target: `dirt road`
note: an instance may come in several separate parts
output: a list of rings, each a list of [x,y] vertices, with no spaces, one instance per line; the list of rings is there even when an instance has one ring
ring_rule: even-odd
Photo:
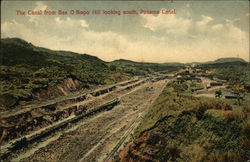
[[[83,119],[68,129],[66,129],[57,132],[47,138],[33,144],[28,147],[17,152],[15,156],[13,156],[12,161],[61,161],[67,161],[71,162],[76,161],[80,161],[84,162],[89,161],[110,161],[116,152],[123,144],[133,131],[135,127],[139,124],[141,120],[154,100],[158,97],[166,83],[165,79],[155,82],[148,82],[133,89],[130,92],[120,95],[120,104],[116,106],[111,110],[102,112],[87,119]]]

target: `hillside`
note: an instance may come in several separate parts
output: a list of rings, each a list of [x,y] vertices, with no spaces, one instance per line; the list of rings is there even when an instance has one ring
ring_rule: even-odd
[[[150,75],[156,72],[165,73],[177,70],[187,65],[179,63],[162,63],[164,64],[152,63],[137,62],[121,59],[110,62],[106,62],[94,56],[86,54],[80,54],[68,51],[56,51],[36,46],[24,40],[17,38],[6,38],[1,40],[0,67],[1,65],[0,78],[0,111],[20,104],[21,100],[24,105],[26,101],[37,100],[44,100],[55,97],[65,95],[78,90],[90,87],[94,85],[101,85],[110,84],[127,79],[133,76],[145,76]],[[245,73],[249,63],[237,58],[221,58],[209,64],[207,63],[199,65],[203,68],[208,69],[217,69],[216,74],[214,74],[220,78],[225,79],[224,75],[220,75],[226,71],[230,76],[232,68],[238,68],[241,73]]]
[[[82,88],[87,88],[91,85],[100,85],[116,82],[115,72],[110,71],[108,65],[103,61],[96,57],[85,54],[80,54],[64,51],[55,51],[43,48],[37,47],[23,40],[16,38],[10,39],[1,39],[1,52],[0,56],[1,66],[0,79],[1,86],[0,97],[0,104],[2,108],[6,106],[10,107],[16,105],[19,100],[23,100],[28,101],[36,98],[35,93],[45,89],[51,88],[48,93],[43,99],[64,94],[57,92],[58,90],[52,88],[61,84],[62,88],[67,87],[67,91],[71,91],[78,90]]]
[[[132,75],[145,75],[154,72],[169,72],[177,70],[184,67],[184,64],[178,63],[161,63],[163,64],[155,63],[137,62],[132,61],[128,60],[120,59],[121,60],[116,60],[109,63],[108,63],[112,69],[116,69],[118,71],[125,72]]]
[[[249,65],[249,62],[247,62],[244,60],[240,58],[221,58],[214,61],[211,61],[198,64],[202,67],[213,68],[227,67],[234,66],[244,66]]]
[[[139,126],[135,131],[132,139],[123,150],[116,159],[123,162],[130,161],[194,161],[223,162],[232,161],[239,162],[248,160],[250,155],[250,135],[250,124],[249,119],[250,114],[249,101],[249,94],[239,108],[234,103],[222,98],[217,99],[213,98],[199,97],[195,97],[188,93],[188,89],[177,96],[174,86],[174,82],[169,82],[162,93],[154,103]]]
[[[249,86],[250,82],[250,75],[249,71],[250,67],[250,63],[243,60],[244,59],[238,58],[222,58],[215,61],[208,63],[204,63],[199,65],[200,68],[211,71],[211,73],[207,76],[211,78],[215,77],[220,79],[229,81],[232,84],[237,83],[235,82],[240,83],[244,85],[248,84]]]
[[[246,62],[246,61],[240,58],[232,57],[228,57],[230,58],[221,58],[214,61],[214,63],[221,63],[234,62]]]
[[[0,78],[0,110],[4,110],[20,104],[20,103],[25,104],[26,101],[37,100],[47,100],[47,99],[68,94],[75,91],[97,85],[101,85],[110,84],[127,79],[130,77],[137,75],[147,75],[161,70],[169,71],[177,69],[181,67],[170,65],[164,65],[149,63],[142,63],[120,60],[108,63],[94,56],[66,51],[55,51],[37,46],[18,38],[6,38],[1,40],[0,67],[1,65]]]
[[[250,110],[249,106],[250,98],[248,85],[250,78],[249,63],[236,58],[224,58],[208,63],[200,63],[193,67],[192,64],[170,63],[155,63],[137,62],[123,59],[110,62],[106,62],[94,56],[66,51],[55,51],[37,46],[18,38],[1,39],[0,68],[0,113],[4,116],[1,126],[1,138],[8,146],[5,156],[12,150],[11,157],[24,151],[15,149],[34,149],[41,140],[46,138],[51,139],[59,132],[63,135],[55,141],[56,145],[49,144],[39,150],[40,154],[32,154],[29,158],[40,159],[37,161],[45,161],[40,158],[65,159],[79,161],[80,157],[86,161],[96,161],[91,158],[104,157],[111,158],[125,145],[115,160],[124,161],[197,161],[246,161],[250,156],[250,127],[249,116]],[[228,92],[236,93],[236,98],[232,94],[230,100],[225,98]],[[64,135],[69,129],[74,131],[69,132],[70,137]],[[69,156],[65,157],[65,152],[70,152]],[[100,147],[104,148],[104,152],[100,151]],[[79,125],[84,120],[85,125]],[[10,141],[18,138],[17,142]],[[83,131],[78,132],[81,126]],[[175,73],[169,77],[170,72]],[[210,82],[210,88],[206,82]],[[95,117],[89,120],[93,114]],[[217,96],[220,91],[221,95]],[[132,138],[128,137],[132,134]]]

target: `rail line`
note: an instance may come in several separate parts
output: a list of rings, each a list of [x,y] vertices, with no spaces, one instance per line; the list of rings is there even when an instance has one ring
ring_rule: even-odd
[[[1,156],[0,154],[0,159],[5,159],[9,157],[12,153],[17,151],[37,141],[38,141],[39,143],[40,139],[50,136],[53,133],[57,132],[58,130],[62,131],[66,131],[71,128],[73,128],[71,124],[78,125],[80,120],[90,117],[103,111],[110,110],[120,103],[120,99],[124,96],[129,94],[139,88],[139,86],[149,81],[151,81],[151,79],[147,78],[142,80],[138,81],[131,82],[120,88],[115,91],[119,94],[118,95],[112,96],[110,97],[114,99],[109,99],[108,102],[103,103],[103,102],[98,105],[96,105],[93,107],[90,106],[88,110],[84,110],[84,104],[85,104],[89,104],[87,103],[82,104],[81,102],[79,105],[79,102],[74,104],[73,107],[76,108],[71,115],[63,119],[56,122],[53,122],[53,124],[26,135],[14,139],[10,141],[6,144],[1,146],[0,148]],[[128,135],[129,135],[136,125],[133,124],[129,129],[128,132],[123,137],[124,140],[120,141],[117,145],[113,150],[117,150],[124,141]],[[96,98],[102,99],[109,95],[109,93],[103,96],[97,96]],[[90,99],[94,101],[94,98]]]
[[[84,106],[78,104],[74,106],[76,108],[73,115],[68,116],[68,117],[58,121],[54,122],[53,124],[46,127],[40,129],[27,135],[22,136],[18,138],[16,138],[10,141],[6,144],[1,146],[0,149],[1,154],[0,157],[1,159],[5,158],[9,156],[11,152],[15,151],[27,146],[27,145],[32,143],[51,134],[59,129],[64,128],[70,123],[75,123],[82,119],[86,117],[89,117],[95,114],[105,110],[110,110],[120,102],[120,99],[121,98],[117,97],[113,99],[103,104],[103,103],[98,106],[96,106],[93,108],[89,108],[88,110],[84,110]],[[139,81],[131,81],[129,82],[125,85],[123,84],[122,86],[126,86],[119,89],[119,92],[128,91],[130,91],[150,80],[148,79],[144,79],[144,80],[137,82]],[[101,97],[102,96],[98,96],[97,98]]]

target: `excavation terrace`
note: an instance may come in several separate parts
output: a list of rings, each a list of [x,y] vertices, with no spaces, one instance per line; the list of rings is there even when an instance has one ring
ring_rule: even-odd
[[[8,160],[18,158],[18,160],[24,159],[28,157],[41,160],[40,157],[32,157],[35,152],[39,152],[42,148],[46,148],[50,146],[49,143],[45,145],[43,143],[56,137],[60,138],[68,132],[73,129],[73,132],[79,133],[78,129],[82,129],[82,124],[87,123],[91,125],[83,128],[91,128],[97,132],[89,138],[96,138],[97,146],[94,146],[92,152],[83,152],[92,149],[88,148],[79,154],[77,160],[81,159],[96,158],[108,158],[103,156],[107,154],[110,156],[109,152],[113,154],[118,150],[126,138],[130,135],[134,128],[140,121],[141,117],[146,113],[148,107],[159,94],[163,86],[166,82],[166,77],[154,77],[136,78],[126,81],[96,89],[73,97],[43,105],[37,107],[33,106],[27,106],[15,112],[1,112],[1,128],[3,132],[1,139],[1,158]],[[102,146],[98,143],[100,139],[105,143],[107,139],[112,139],[112,146]],[[99,149],[104,149],[105,154],[101,154],[93,156],[88,156]],[[113,139],[111,137],[118,132],[117,136],[122,136],[123,142],[119,142],[118,138]],[[111,133],[107,137],[99,138],[99,134],[105,133],[106,131]],[[90,142],[87,146],[91,146],[91,140],[86,139],[82,139],[84,142],[80,145]],[[116,131],[112,131],[112,125],[120,126]],[[84,138],[90,134],[84,131],[81,138]],[[57,158],[53,159],[52,161],[60,159],[60,152]],[[100,127],[94,127],[95,123],[98,123]],[[101,121],[103,120],[108,120],[107,123]],[[127,124],[131,121],[131,125]],[[32,154],[29,150],[33,150]],[[114,146],[116,149],[112,150]],[[20,155],[27,155],[24,157]],[[91,122],[93,119],[95,122]]]

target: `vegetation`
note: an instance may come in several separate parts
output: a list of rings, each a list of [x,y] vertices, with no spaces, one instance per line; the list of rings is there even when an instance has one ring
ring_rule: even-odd
[[[153,72],[165,72],[163,73],[174,71],[179,69],[183,67],[185,65],[178,63],[167,63],[163,64],[151,63],[135,62],[121,59],[122,60],[118,60],[108,63],[108,65],[112,68],[110,69],[115,69],[116,71],[123,72],[133,75],[147,75],[152,73]]]
[[[70,78],[75,79],[86,85],[89,84],[106,84],[114,81],[113,73],[111,73],[108,66],[101,60],[96,57],[84,54],[82,55],[70,52],[62,51],[54,51],[38,47],[33,46],[33,45],[22,40],[17,38],[13,39],[1,39],[1,52],[0,59],[1,63],[0,80],[0,94],[2,102],[4,102],[9,99],[16,100],[14,101],[23,100],[28,100],[32,98],[32,93],[41,89],[55,86],[63,82],[65,79]]]
[[[250,77],[249,70],[250,66],[249,62],[246,62],[242,60],[238,59],[226,59],[227,61],[231,60],[231,62],[226,62],[219,59],[221,61],[215,61],[214,63],[206,64],[202,64],[201,67],[205,69],[212,70],[213,72],[208,76],[213,77],[215,77],[219,79],[226,80],[233,84],[236,82],[240,84],[250,84]],[[223,60],[225,60],[224,58]]]
[[[177,93],[175,90],[175,82],[170,82],[165,88],[148,112],[139,126],[134,132],[132,144],[128,146],[127,156],[123,160],[125,161],[131,159],[139,161],[144,161],[148,160],[155,161],[228,161],[246,161],[250,156],[250,135],[250,109],[249,104],[244,102],[241,107],[241,109],[235,109],[233,105],[221,98],[212,98],[194,97],[187,92],[188,88]]]
[[[246,94],[246,90],[244,87],[248,85],[249,87],[250,83],[250,74],[249,70],[250,68],[250,64],[242,60],[234,58],[235,59],[230,58],[232,59],[225,59],[227,60],[221,59],[223,60],[220,59],[216,61],[218,63],[213,64],[203,65],[203,67],[210,69],[214,70],[213,71],[209,76],[212,78],[217,78],[222,80],[226,80],[229,84],[228,89],[230,89],[232,93],[234,93],[237,97],[238,106],[239,105],[241,105],[241,101],[243,96]],[[230,62],[226,62],[225,64],[225,61],[232,61]]]
[[[65,51],[55,51],[35,46],[25,41],[18,38],[7,38],[5,39],[1,39],[0,64],[0,109],[6,107],[11,107],[17,105],[20,100],[33,100],[33,93],[42,90],[55,87],[69,78],[79,81],[82,87],[89,87],[89,85],[101,85],[114,83],[122,80],[127,79],[131,76],[140,75],[147,75],[159,70],[174,70],[180,67],[173,64],[174,65],[165,65],[131,62],[127,64],[120,60],[109,63],[103,61],[96,57],[85,54],[81,54]]]

